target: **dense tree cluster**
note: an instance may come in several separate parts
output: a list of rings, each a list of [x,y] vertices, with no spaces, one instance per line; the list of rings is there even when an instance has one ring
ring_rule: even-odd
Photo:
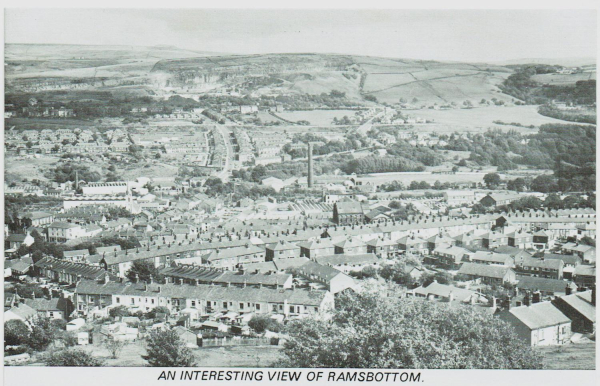
[[[194,354],[179,337],[174,330],[164,330],[158,329],[150,332],[147,338],[147,355],[143,357],[148,361],[149,366],[154,367],[191,367],[196,365]]]
[[[543,367],[542,357],[517,336],[512,327],[498,318],[469,306],[424,301],[420,299],[410,299],[386,298],[379,294],[365,292],[360,294],[342,294],[336,301],[336,311],[331,320],[307,319],[290,322],[287,327],[289,338],[282,349],[285,356],[282,365],[286,367],[335,368],[397,368],[446,369],[539,369]]]
[[[342,167],[342,171],[347,174],[364,174],[373,173],[396,172],[407,172],[422,171],[426,169],[422,164],[403,157],[390,157],[370,156],[365,158],[355,159],[350,161]]]
[[[514,73],[509,76],[499,87],[505,93],[524,101],[529,104],[543,104],[555,100],[576,104],[591,105],[596,101],[596,80],[587,80],[577,81],[574,86],[569,85],[565,86],[559,85],[542,85],[531,78],[535,75],[556,72],[556,68],[553,69],[545,65],[540,65],[532,66],[531,65],[516,68]]]

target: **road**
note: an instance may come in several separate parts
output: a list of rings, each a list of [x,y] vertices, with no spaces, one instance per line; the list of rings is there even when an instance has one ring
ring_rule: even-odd
[[[226,162],[225,166],[222,171],[217,174],[217,177],[221,179],[224,183],[228,181],[231,173],[232,167],[232,160],[234,153],[233,147],[230,140],[230,135],[231,131],[225,126],[217,123],[216,127],[219,131],[225,143],[225,146],[227,151]]]

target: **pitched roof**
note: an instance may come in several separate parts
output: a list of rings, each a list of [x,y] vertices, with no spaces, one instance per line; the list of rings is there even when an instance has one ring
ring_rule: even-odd
[[[117,251],[121,251],[122,249],[120,245],[110,245],[112,246],[96,247],[96,254],[99,255],[106,253]]]
[[[346,248],[361,247],[366,245],[363,241],[357,238],[353,237],[349,238],[346,238],[342,240],[335,243],[334,242],[334,246],[342,248]]]
[[[512,261],[512,257],[507,254],[498,253],[483,251],[477,251],[472,255],[471,259],[474,260],[487,262],[500,264],[504,264],[508,260]]]
[[[535,303],[529,306],[523,306],[511,308],[509,312],[518,319],[530,329],[532,330],[562,324],[570,323],[572,321],[550,302],[541,302],[539,303]]]
[[[336,205],[338,214],[363,214],[364,212],[362,205],[360,202],[353,201],[349,201],[343,202],[340,201],[335,204]]]
[[[51,311],[60,310],[59,303],[62,299],[56,298],[47,299],[43,298],[38,298],[34,299],[25,299],[25,304],[31,307],[37,311]]]
[[[339,275],[344,275],[341,271],[329,266],[322,265],[312,261],[309,261],[304,264],[296,269],[297,272],[303,275],[309,276],[313,275],[321,279],[326,282],[330,281],[335,277]]]
[[[559,297],[560,300],[566,303],[581,314],[587,319],[593,322],[596,322],[596,307],[592,303],[592,298],[593,292],[590,290],[587,291],[574,293],[570,295],[567,295]]]
[[[277,269],[280,270],[285,270],[302,266],[303,265],[307,262],[309,261],[309,259],[305,257],[294,257],[296,258],[278,259],[274,259],[273,262]]]
[[[503,279],[507,272],[511,270],[509,267],[496,265],[491,265],[471,263],[463,263],[458,271],[458,274],[470,275],[477,276],[497,278]]]
[[[5,313],[9,311],[10,311],[18,316],[23,319],[26,320],[33,317],[37,315],[37,311],[29,306],[25,304],[21,303],[17,303],[16,305],[11,308],[7,311],[5,311]]]
[[[278,242],[267,244],[265,248],[275,251],[294,250],[299,249],[299,246],[295,244],[291,243],[286,240],[282,239],[281,238]]]
[[[49,228],[56,228],[67,229],[80,227],[81,226],[71,223],[59,221],[56,221],[49,225]]]
[[[576,287],[574,284],[563,281],[563,280],[529,276],[522,275],[517,275],[517,288],[524,290],[538,290],[548,292],[561,293],[565,293],[567,285],[571,287],[571,288]]]
[[[581,265],[576,266],[573,274],[576,276],[596,276],[596,268],[595,266],[585,265],[581,264]]]
[[[85,249],[80,249],[82,250],[77,250],[65,251],[63,252],[63,256],[65,257],[84,256],[90,255],[89,250]]]
[[[46,257],[36,263],[34,267],[41,268],[45,268],[54,271],[64,272],[69,274],[79,276],[80,274],[83,278],[96,279],[105,275],[106,271],[102,268],[80,263],[75,263],[63,260]]]
[[[298,246],[311,250],[316,249],[330,248],[334,248],[334,244],[332,243],[330,239],[318,239],[313,241],[311,240],[299,243]]]
[[[215,301],[228,301],[282,303],[287,300],[288,304],[302,304],[312,306],[317,306],[321,304],[328,291],[321,290],[281,289],[247,287],[245,288],[233,287],[184,285],[151,283],[153,284],[127,282],[123,283],[111,281],[101,284],[94,280],[81,280],[76,287],[76,293],[83,294],[125,295],[130,296],[157,296],[184,299],[207,299]]]
[[[350,255],[344,254],[337,254],[325,256],[319,256],[315,258],[317,263],[323,265],[332,265],[332,266],[348,264],[348,265],[357,264],[370,264],[377,263],[379,260],[375,254],[371,253],[367,253],[365,254]]]
[[[525,267],[531,267],[549,269],[559,270],[564,264],[562,260],[552,259],[547,260],[537,259],[532,257],[528,257],[522,260],[521,265]]]
[[[235,257],[248,255],[251,254],[262,253],[265,251],[261,248],[251,244],[247,244],[247,246],[236,247],[232,248],[220,249],[210,252],[206,258],[207,261],[213,261]]]
[[[14,233],[6,237],[5,241],[10,242],[23,242],[27,236],[28,235],[22,234],[18,234]]]
[[[455,300],[463,302],[468,301],[470,297],[477,293],[471,290],[465,289],[460,288],[449,285],[441,284],[434,281],[426,287],[421,286],[414,289],[414,293],[424,295],[422,296],[434,295],[446,298],[448,298],[452,292],[452,294]]]
[[[565,255],[549,253],[545,253],[543,256],[544,260],[561,260],[566,264],[570,264],[575,265],[580,264],[581,260],[578,256],[574,255]]]

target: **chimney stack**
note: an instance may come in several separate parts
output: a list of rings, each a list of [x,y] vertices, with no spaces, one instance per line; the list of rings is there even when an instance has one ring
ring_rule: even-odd
[[[572,290],[569,284],[567,284],[565,289],[565,293],[566,295],[570,295],[572,294]]]
[[[541,292],[539,291],[535,291],[534,293],[533,291],[532,302],[533,304],[541,302]]]

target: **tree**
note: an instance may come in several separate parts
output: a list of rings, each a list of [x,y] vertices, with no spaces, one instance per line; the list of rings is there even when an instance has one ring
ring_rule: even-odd
[[[170,311],[167,307],[163,306],[158,306],[148,311],[148,313],[146,315],[147,318],[151,319],[155,319],[158,313],[159,314],[163,314],[170,315]]]
[[[122,305],[109,309],[109,316],[114,318],[126,316],[130,316],[130,312],[128,310],[126,306]]]
[[[581,244],[582,244],[591,246],[596,247],[596,240],[592,238],[589,236],[585,236],[580,239]]]
[[[545,199],[543,203],[546,208],[549,209],[563,209],[564,207],[563,201],[561,199],[558,195],[553,193],[554,194],[549,194]]]
[[[484,176],[484,181],[487,187],[491,189],[493,189],[497,187],[502,181],[498,173],[489,173]]]
[[[444,303],[426,301],[422,299],[385,297],[377,293],[343,293],[336,301],[336,310],[330,320],[312,318],[290,322],[287,327],[289,337],[282,350],[285,358],[280,365],[287,367],[326,368],[409,368],[432,369],[538,369],[543,367],[543,357],[519,338],[509,324],[487,313],[483,313],[467,305],[452,307]]]
[[[163,277],[160,272],[155,266],[153,262],[145,261],[141,260],[133,261],[132,267],[127,271],[126,276],[129,280],[133,281],[137,279],[144,281],[149,281],[152,279],[158,282],[163,282]]]
[[[525,191],[524,190],[526,186],[526,181],[522,178],[517,178],[507,182],[507,187],[509,190],[513,190],[519,192]]]
[[[33,327],[32,325],[31,332],[27,344],[33,349],[39,351],[43,351],[48,345],[54,341],[55,335],[55,331],[53,327],[49,318],[37,316],[32,320]]]
[[[118,340],[113,337],[109,337],[105,340],[104,344],[105,348],[110,352],[112,358],[117,360],[119,356],[124,347],[126,346],[127,342],[122,340]]]
[[[531,183],[531,190],[533,191],[545,193],[555,192],[558,191],[558,185],[555,177],[551,175],[540,175],[533,179]]]
[[[253,329],[256,333],[260,334],[268,330],[274,332],[279,332],[282,326],[278,322],[271,318],[267,315],[256,315],[248,322],[248,326]]]
[[[174,330],[156,330],[151,331],[147,339],[147,355],[142,357],[147,360],[149,365],[153,367],[191,367],[196,365],[194,356],[191,350],[185,346],[184,342],[182,341]]]
[[[16,319],[8,321],[4,323],[4,337],[5,345],[16,346],[28,343],[27,342],[30,331],[26,324],[23,321]]]
[[[81,350],[75,349],[66,349],[50,354],[46,362],[46,366],[69,367],[100,367],[105,363],[100,359],[94,357],[90,354]]]

